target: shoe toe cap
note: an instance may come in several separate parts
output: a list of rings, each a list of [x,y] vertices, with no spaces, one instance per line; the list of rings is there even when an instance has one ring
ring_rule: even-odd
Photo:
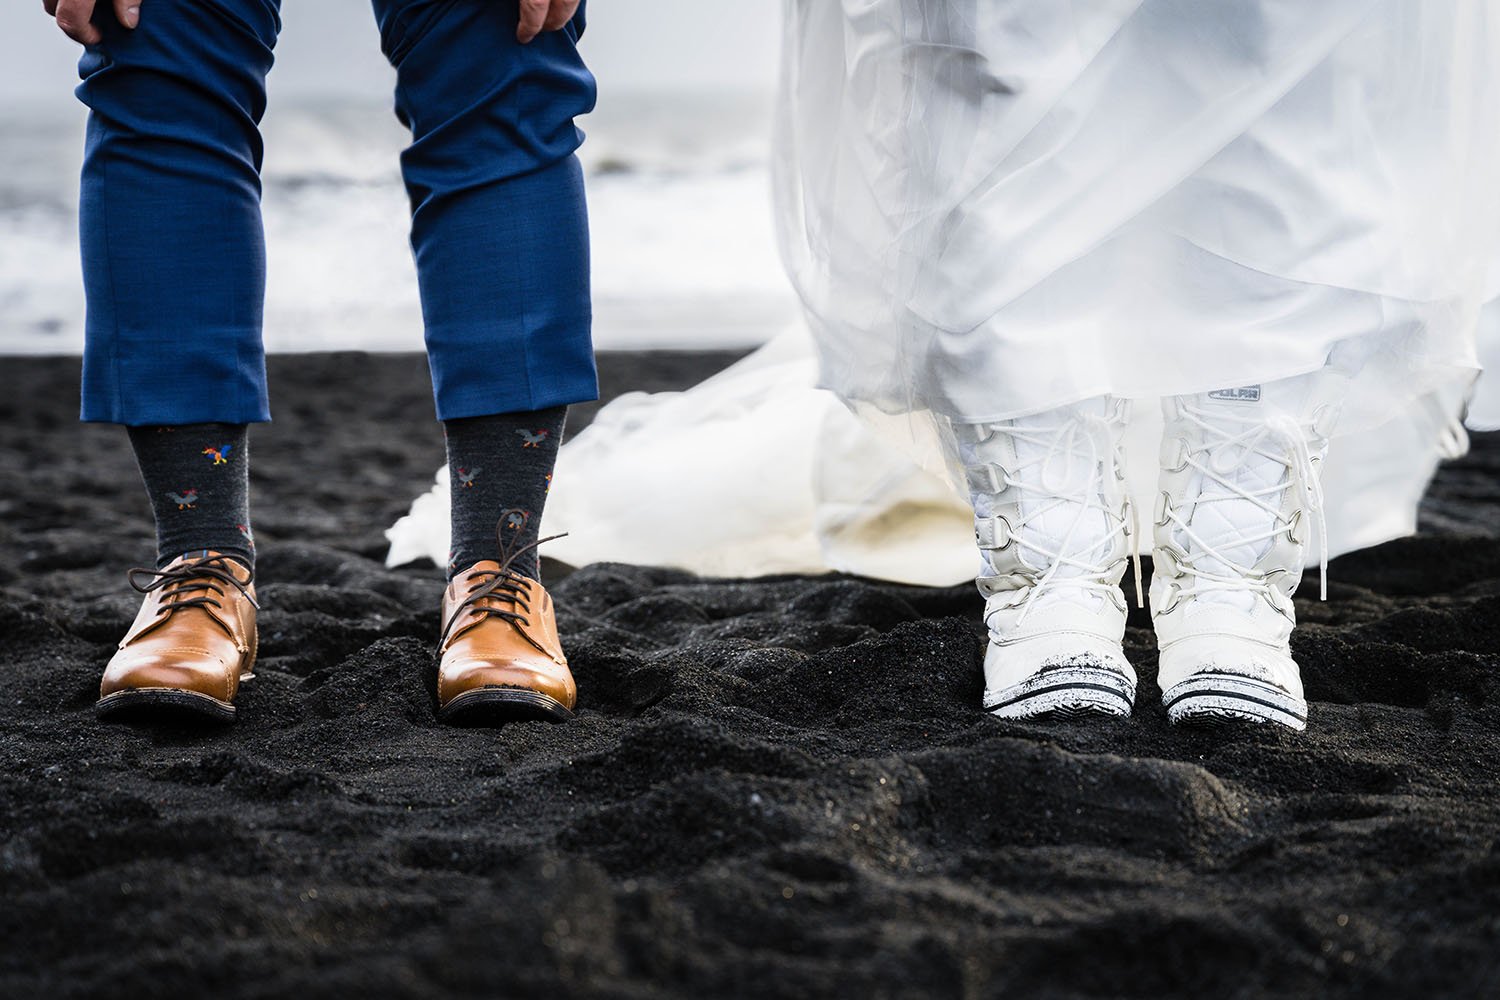
[[[231,664],[211,651],[198,649],[172,649],[140,653],[123,652],[110,661],[101,681],[100,697],[106,697],[119,691],[163,688],[195,692],[225,701],[232,699],[236,682]]]
[[[473,657],[446,658],[441,665],[439,675],[439,694],[441,703],[446,704],[465,692],[486,687],[511,687],[534,691],[549,696],[570,710],[576,705],[576,685],[569,671],[545,658],[500,660]]]

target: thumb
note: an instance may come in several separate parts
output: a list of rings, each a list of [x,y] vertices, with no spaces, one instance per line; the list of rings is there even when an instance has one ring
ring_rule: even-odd
[[[114,10],[118,21],[127,28],[134,29],[138,25],[142,0],[113,0]]]

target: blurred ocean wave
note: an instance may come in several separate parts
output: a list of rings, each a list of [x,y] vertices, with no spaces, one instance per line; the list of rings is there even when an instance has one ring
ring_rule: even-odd
[[[580,122],[589,137],[580,154],[589,177],[597,342],[601,348],[749,346],[767,340],[792,320],[796,308],[775,251],[768,170],[771,103],[765,95],[659,94],[608,94],[597,112]],[[396,159],[407,138],[385,103],[279,103],[274,98],[265,123],[264,211],[269,255],[266,338],[270,350],[420,350],[420,314],[406,234],[407,208]],[[76,353],[82,346],[83,302],[77,254],[77,172],[82,148],[83,116],[74,105],[0,108],[0,353]]]

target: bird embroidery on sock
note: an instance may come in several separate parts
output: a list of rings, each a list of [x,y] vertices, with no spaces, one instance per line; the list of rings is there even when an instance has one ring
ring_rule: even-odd
[[[213,459],[213,465],[228,464],[227,456],[232,449],[232,444],[224,444],[218,448],[210,447],[206,447],[201,454],[207,455],[211,455]]]
[[[250,548],[254,549],[255,545],[252,532],[249,526],[242,524],[236,524],[236,528],[245,539]]]
[[[194,509],[197,498],[198,492],[195,488],[191,488],[180,494],[175,492],[168,491],[166,495],[168,499],[177,504],[178,510],[189,509]]]
[[[525,527],[529,519],[529,514],[518,511],[512,511],[505,516],[505,526],[511,530],[518,531]]]
[[[517,429],[515,433],[523,438],[522,448],[532,448],[539,447],[549,436],[549,432],[544,429],[533,432],[522,429]]]
[[[464,488],[469,488],[473,487],[475,479],[482,470],[482,468],[477,468],[471,469],[460,467],[456,471],[459,480]]]

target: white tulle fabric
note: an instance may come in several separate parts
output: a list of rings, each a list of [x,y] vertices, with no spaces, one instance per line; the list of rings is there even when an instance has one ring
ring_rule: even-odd
[[[1331,366],[1350,377],[1343,419],[1325,471],[1330,548],[1335,554],[1405,533],[1477,370],[1480,308],[1500,287],[1486,276],[1500,224],[1500,6],[1486,0],[1085,0],[787,0],[783,90],[775,167],[782,250],[812,333],[792,332],[737,368],[684,394],[619,399],[562,452],[547,523],[574,534],[549,548],[564,561],[633,560],[734,576],[833,569],[917,583],[957,583],[976,572],[970,512],[943,472],[950,423],[1005,419],[1108,393],[1138,400],[1127,453],[1138,510],[1152,510],[1159,397],[1283,379]],[[392,531],[392,562],[448,551],[443,483]],[[1500,305],[1484,316],[1500,345]],[[1500,410],[1477,399],[1473,414]]]
[[[576,566],[605,561],[674,566],[714,577],[838,571],[919,585],[948,586],[972,580],[981,567],[974,540],[972,511],[943,474],[930,471],[855,415],[831,392],[816,387],[817,367],[807,331],[794,328],[725,372],[683,393],[626,394],[603,408],[594,423],[562,447],[546,516],[546,530],[569,533],[546,546],[547,555]],[[1444,401],[1416,408],[1381,427],[1340,438],[1322,473],[1331,556],[1412,533],[1418,503],[1439,460],[1441,445],[1463,398],[1456,391]],[[390,566],[425,557],[441,565],[449,549],[447,472],[444,467],[431,491],[416,499],[410,512],[388,530]],[[1127,475],[1138,512],[1153,510],[1161,420],[1155,407],[1140,408],[1127,433]],[[930,440],[925,450],[937,455],[938,442]]]
[[[1487,374],[1479,382],[1467,409],[1467,424],[1475,430],[1500,430],[1500,378],[1492,374],[1500,368],[1500,253],[1492,259],[1488,280],[1489,298],[1481,313],[1477,333],[1477,353],[1483,369]]]
[[[786,261],[813,323],[823,383],[847,399],[890,413],[928,412],[965,421],[1000,419],[1106,393],[1142,398],[1268,381],[1335,364],[1361,372],[1346,410],[1346,427],[1388,420],[1392,406],[1475,367],[1471,336],[1496,227],[1500,7],[1484,0],[1226,0],[1209,4],[1184,0],[790,0],[778,179]]]

